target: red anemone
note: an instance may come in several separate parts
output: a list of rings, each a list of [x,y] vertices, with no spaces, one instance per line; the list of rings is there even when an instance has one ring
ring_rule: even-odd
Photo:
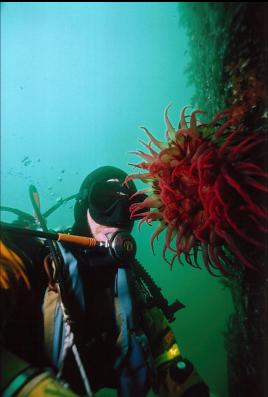
[[[176,257],[180,260],[183,253],[187,262],[194,266],[199,266],[197,258],[200,249],[205,266],[211,272],[212,267],[219,269],[224,274],[230,267],[230,252],[235,259],[247,268],[256,269],[255,265],[245,252],[253,251],[260,255],[264,248],[264,233],[267,233],[267,180],[268,174],[263,170],[264,146],[267,142],[267,134],[250,132],[242,125],[236,125],[237,121],[232,116],[232,112],[228,110],[220,113],[208,124],[197,122],[196,115],[203,112],[198,110],[191,113],[189,123],[186,119],[184,107],[182,111],[178,131],[171,124],[168,117],[168,108],[165,113],[165,120],[167,125],[166,142],[159,142],[145,127],[144,129],[149,139],[149,143],[143,143],[147,150],[134,152],[144,160],[135,166],[145,171],[145,173],[131,174],[127,180],[136,179],[149,183],[150,188],[143,191],[149,194],[142,203],[133,204],[130,209],[132,217],[144,209],[142,222],[160,221],[150,241],[153,249],[154,240],[166,229],[166,236],[163,252],[164,259],[172,265]],[[165,254],[168,249],[172,254],[172,258],[168,259]]]

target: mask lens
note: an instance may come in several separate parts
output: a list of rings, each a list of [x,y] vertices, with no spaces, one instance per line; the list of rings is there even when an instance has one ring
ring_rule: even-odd
[[[96,183],[93,187],[91,192],[89,195],[89,202],[98,210],[104,213],[108,212],[121,200],[128,198],[127,189],[118,182],[104,182],[102,183]]]

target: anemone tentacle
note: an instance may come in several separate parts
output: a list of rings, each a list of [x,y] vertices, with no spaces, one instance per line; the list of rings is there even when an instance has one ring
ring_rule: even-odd
[[[149,191],[141,191],[150,194],[143,202],[130,206],[131,216],[144,216],[139,225],[143,223],[160,222],[151,239],[151,248],[161,232],[167,232],[162,255],[172,268],[175,259],[182,263],[181,255],[184,255],[186,262],[193,266],[199,265],[197,252],[200,250],[204,265],[211,275],[216,268],[222,274],[227,274],[227,268],[236,267],[238,262],[247,269],[256,270],[255,264],[245,253],[245,246],[259,255],[263,249],[263,235],[268,233],[267,223],[268,217],[267,205],[268,181],[268,171],[264,169],[261,148],[267,144],[267,134],[248,131],[235,116],[231,108],[218,113],[210,123],[199,123],[195,115],[205,113],[201,110],[194,110],[190,115],[186,115],[187,106],[182,109],[177,132],[168,118],[169,105],[164,112],[165,123],[167,127],[166,142],[158,141],[146,128],[142,127],[149,138],[149,143],[140,142],[148,151],[148,153],[138,150],[133,153],[142,158],[142,162],[134,166],[146,172],[130,175],[127,180],[138,179],[150,185]],[[235,263],[226,255],[229,250]],[[172,254],[172,259],[166,258],[169,250]],[[139,214],[142,209],[146,210],[143,214]]]

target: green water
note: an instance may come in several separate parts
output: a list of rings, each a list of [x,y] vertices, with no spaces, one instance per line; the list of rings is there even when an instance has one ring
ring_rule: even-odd
[[[189,61],[188,40],[182,24],[177,3],[3,3],[1,8],[1,204],[18,208],[27,212],[32,211],[27,188],[32,182],[37,186],[41,199],[41,208],[45,210],[52,206],[60,197],[65,197],[78,191],[81,181],[90,171],[99,166],[111,164],[133,173],[133,168],[127,163],[137,161],[129,152],[141,148],[139,140],[145,138],[140,126],[145,126],[159,139],[164,138],[165,129],[163,114],[165,107],[171,103],[170,118],[177,125],[181,108],[190,103],[195,93],[193,86],[188,86],[185,69]],[[223,335],[228,318],[233,309],[229,290],[224,289],[219,280],[210,276],[206,271],[176,264],[171,272],[161,256],[161,240],[156,247],[155,257],[151,251],[148,243],[154,227],[143,225],[140,232],[135,228],[134,234],[138,245],[137,257],[151,274],[169,300],[180,299],[187,307],[179,312],[176,320],[172,325],[183,354],[193,361],[215,395],[222,397],[227,396],[227,366]],[[67,204],[49,218],[49,227],[54,228],[64,228],[72,224],[72,205]],[[98,394],[105,397],[114,396],[114,392],[106,390]],[[4,214],[3,220],[13,220],[10,215]]]

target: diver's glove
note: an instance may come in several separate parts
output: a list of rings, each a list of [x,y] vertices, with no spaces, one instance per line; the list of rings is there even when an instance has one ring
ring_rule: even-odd
[[[209,397],[209,389],[202,379],[195,370],[192,363],[188,360],[183,358],[180,356],[175,360],[159,368],[158,379],[158,392],[160,397]]]

